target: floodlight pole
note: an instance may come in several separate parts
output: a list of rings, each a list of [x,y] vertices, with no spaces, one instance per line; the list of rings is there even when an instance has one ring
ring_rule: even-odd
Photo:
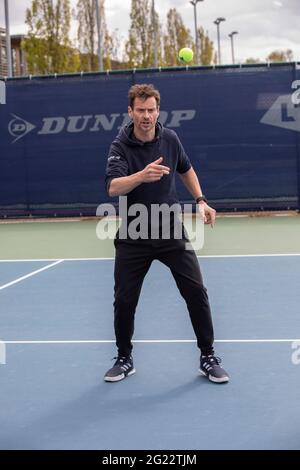
[[[217,25],[217,29],[218,45],[218,62],[220,66],[222,62],[221,59],[221,52],[220,35],[220,23],[226,20],[226,19],[222,17],[218,17],[213,23]]]
[[[196,64],[199,65],[199,46],[198,35],[197,16],[197,12],[196,7],[197,3],[205,0],[190,0],[190,2],[193,6],[194,10],[194,15],[195,33],[195,38],[196,56]]]
[[[229,36],[231,40],[231,44],[232,58],[232,63],[235,64],[234,46],[234,39],[233,41],[234,35],[238,34],[238,32],[236,31],[234,31],[230,33]]]
[[[4,0],[5,19],[6,39],[6,43],[7,61],[8,73],[8,77],[12,77],[13,74],[12,65],[11,42],[10,34],[9,15],[9,11],[8,0]]]

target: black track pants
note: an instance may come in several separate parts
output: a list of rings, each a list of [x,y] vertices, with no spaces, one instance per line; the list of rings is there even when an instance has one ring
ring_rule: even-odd
[[[194,251],[185,249],[185,242],[181,240],[172,240],[129,242],[115,240],[116,253],[114,274],[115,278],[114,323],[118,354],[124,356],[130,355],[132,350],[131,340],[134,332],[134,317],[144,278],[150,267],[153,260],[158,260],[170,268],[179,290],[186,303],[197,340],[197,344],[203,355],[213,353],[213,345],[214,335],[210,307],[206,288],[204,287],[198,261]]]

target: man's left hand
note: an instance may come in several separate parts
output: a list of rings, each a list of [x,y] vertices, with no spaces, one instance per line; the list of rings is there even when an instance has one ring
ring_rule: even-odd
[[[216,215],[216,210],[211,207],[206,203],[204,201],[199,203],[198,204],[199,212],[204,221],[205,224],[210,224],[212,228],[213,227],[215,223]]]

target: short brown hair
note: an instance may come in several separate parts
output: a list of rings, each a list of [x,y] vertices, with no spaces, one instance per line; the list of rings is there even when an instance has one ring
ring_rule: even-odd
[[[145,101],[147,99],[151,97],[155,97],[156,101],[158,107],[160,104],[160,94],[158,90],[154,88],[155,87],[151,84],[136,84],[131,87],[128,94],[129,105],[133,110],[134,104],[134,102],[135,98],[139,98]]]

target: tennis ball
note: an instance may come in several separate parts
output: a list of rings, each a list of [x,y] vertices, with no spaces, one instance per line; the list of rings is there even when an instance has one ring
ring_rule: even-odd
[[[179,58],[182,62],[187,63],[192,61],[193,59],[193,50],[189,48],[182,48],[179,52]]]

